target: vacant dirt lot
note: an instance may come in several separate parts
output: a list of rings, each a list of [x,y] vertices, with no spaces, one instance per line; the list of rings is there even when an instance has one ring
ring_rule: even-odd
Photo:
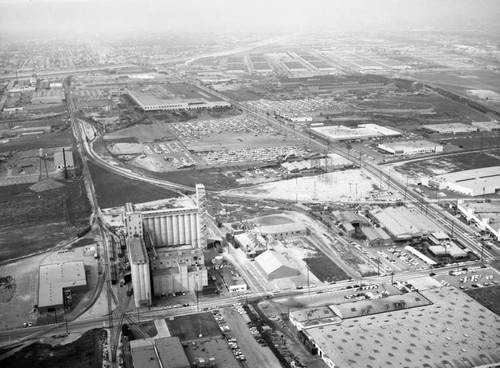
[[[49,344],[35,343],[21,350],[12,356],[2,361],[2,367],[23,368],[36,368],[40,367],[63,368],[71,367],[74,368],[102,367],[102,359],[103,353],[102,349],[103,333],[101,329],[95,329],[87,332],[77,340],[65,345],[50,346]]]

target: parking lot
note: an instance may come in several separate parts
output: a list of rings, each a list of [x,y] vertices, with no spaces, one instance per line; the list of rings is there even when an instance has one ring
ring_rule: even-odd
[[[239,302],[231,307],[227,307],[215,314],[216,318],[223,318],[230,328],[230,332],[226,332],[226,340],[237,358],[246,360],[249,367],[270,368],[279,367],[280,363],[263,341],[264,340],[258,338],[255,326],[252,326],[249,318]]]
[[[498,285],[500,282],[500,274],[495,269],[489,268],[482,268],[477,266],[471,267],[463,267],[457,264],[457,269],[450,271],[448,275],[444,275],[436,276],[436,278],[443,286],[447,286],[451,285],[459,288],[463,290],[484,288]]]

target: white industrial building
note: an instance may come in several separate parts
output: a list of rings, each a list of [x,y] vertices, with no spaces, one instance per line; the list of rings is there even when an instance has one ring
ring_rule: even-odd
[[[126,93],[134,102],[138,104],[143,111],[171,111],[186,110],[207,109],[231,107],[231,104],[223,100],[217,101],[209,101],[203,98],[182,99],[178,98],[160,98],[147,93],[135,90],[133,91],[127,89]]]
[[[267,250],[267,241],[258,233],[254,231],[251,231],[239,234],[238,234],[233,237],[237,245],[243,250],[247,257],[252,259],[259,255]]]
[[[421,126],[423,130],[431,133],[446,134],[469,133],[478,131],[478,128],[476,126],[459,123],[446,123],[442,124],[434,124]]]
[[[294,277],[299,275],[300,273],[284,256],[277,252],[273,250],[268,250],[255,258],[255,266],[265,275],[268,280],[273,280],[283,278]]]
[[[429,141],[421,140],[415,141],[406,141],[390,143],[379,144],[377,147],[378,150],[392,155],[411,155],[429,153],[436,153],[443,152],[443,146],[434,143]]]
[[[316,133],[330,140],[363,140],[375,137],[392,137],[401,136],[401,133],[395,130],[375,124],[361,124],[356,127],[350,127],[339,125],[331,126],[311,127],[311,131]]]
[[[470,196],[479,196],[500,193],[500,166],[495,166],[493,167],[487,167],[479,169],[474,169],[436,176],[431,178],[427,177],[422,177],[421,180],[422,185],[441,190],[448,190],[464,194]]]

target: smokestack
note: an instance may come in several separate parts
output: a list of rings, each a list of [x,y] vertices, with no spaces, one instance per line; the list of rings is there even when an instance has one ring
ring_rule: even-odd
[[[64,177],[66,181],[67,179],[67,174],[66,161],[65,154],[65,150],[64,147],[62,152],[63,154],[64,171]]]

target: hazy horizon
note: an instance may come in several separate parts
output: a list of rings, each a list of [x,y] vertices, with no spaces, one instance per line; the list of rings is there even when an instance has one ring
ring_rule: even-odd
[[[275,31],[289,32],[313,29],[332,28],[346,31],[375,28],[403,28],[465,26],[486,24],[491,21],[494,25],[500,14],[500,1],[494,0],[471,1],[467,0],[360,0],[354,1],[324,0],[255,0],[251,1],[235,0],[200,0],[172,1],[146,0],[141,1],[119,0],[0,0],[0,38],[11,37],[16,34],[37,37],[58,34],[67,37],[84,33],[91,34],[139,34],[144,32],[165,31],[193,32],[216,29],[227,29],[256,32]]]

